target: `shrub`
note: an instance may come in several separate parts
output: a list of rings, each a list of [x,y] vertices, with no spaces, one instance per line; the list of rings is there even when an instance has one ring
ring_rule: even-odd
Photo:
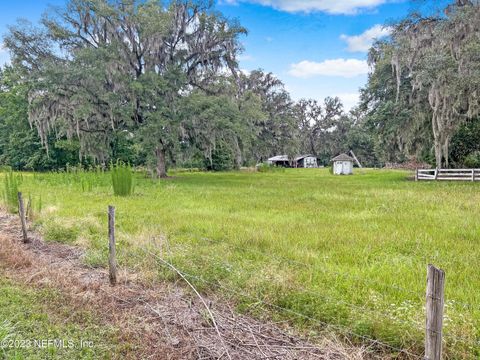
[[[4,202],[7,207],[8,211],[14,213],[18,211],[18,197],[19,187],[22,181],[22,177],[21,174],[15,174],[14,172],[10,172],[5,175],[4,181]]]
[[[465,158],[464,163],[466,167],[471,168],[480,168],[480,151],[476,151],[472,153],[471,153]]]
[[[121,162],[117,162],[116,165],[111,167],[112,177],[112,184],[115,197],[116,196],[128,196],[132,194],[133,190],[133,176],[131,167]]]
[[[230,147],[226,142],[220,141],[212,152],[211,163],[207,162],[205,167],[209,170],[218,171],[226,171],[234,169],[234,155]]]
[[[266,163],[261,163],[256,166],[257,171],[260,172],[284,172],[286,168],[273,165]]]

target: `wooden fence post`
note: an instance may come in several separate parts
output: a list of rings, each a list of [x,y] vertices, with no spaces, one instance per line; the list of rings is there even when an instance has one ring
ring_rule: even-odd
[[[22,193],[18,191],[17,197],[18,195],[18,206],[19,214],[21,222],[22,230],[22,235],[23,241],[24,243],[28,243],[29,239],[28,238],[27,229],[26,218]]]
[[[418,174],[419,172],[417,167],[415,170],[415,181],[418,181]]]
[[[115,232],[115,207],[111,206],[108,206],[108,223],[109,245],[109,277],[111,285],[115,285],[117,281],[117,268],[116,255]]]
[[[444,299],[445,272],[432,265],[428,265],[427,278],[426,305],[426,323],[425,346],[425,360],[440,360],[442,356],[442,331],[443,321]]]
[[[476,181],[475,180],[475,169],[472,169],[472,182]]]
[[[434,177],[435,175],[435,180],[437,180],[438,176],[439,169],[437,167],[435,170]]]

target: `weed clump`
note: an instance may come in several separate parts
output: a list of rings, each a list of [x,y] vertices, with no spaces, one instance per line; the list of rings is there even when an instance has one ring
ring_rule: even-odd
[[[67,244],[71,244],[75,242],[80,234],[80,229],[75,226],[71,226],[63,225],[59,223],[55,222],[55,223],[48,224],[45,228],[44,234],[45,240],[49,241]]]
[[[7,208],[10,212],[14,213],[18,211],[18,197],[19,187],[23,179],[21,174],[16,174],[11,171],[7,173],[4,179],[4,201]]]
[[[133,192],[133,176],[131,166],[120,162],[117,162],[115,165],[111,166],[112,180],[113,191],[115,196],[130,196]]]
[[[273,172],[281,172],[285,171],[285,168],[273,165],[266,163],[262,163],[256,166],[257,171],[262,173]]]

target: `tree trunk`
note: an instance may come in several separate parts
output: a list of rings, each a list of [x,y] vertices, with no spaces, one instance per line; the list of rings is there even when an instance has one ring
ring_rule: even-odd
[[[434,145],[435,152],[436,166],[438,168],[442,168],[442,147],[438,140],[436,139],[435,138]]]
[[[166,152],[164,148],[162,147],[157,147],[155,151],[156,156],[157,160],[156,173],[157,171],[157,177],[162,178],[167,178],[166,165]]]
[[[444,159],[445,163],[445,167],[448,168],[449,168],[449,143],[450,141],[448,137],[447,137],[444,142],[443,151]]]
[[[436,164],[436,168],[441,168],[442,166],[442,158],[443,156],[441,136],[441,131],[439,128],[438,120],[437,115],[435,110],[434,108],[434,112],[432,116],[432,127],[434,138],[434,148]]]
[[[312,155],[316,154],[316,150],[315,141],[313,136],[310,136],[310,152]]]
[[[237,170],[241,168],[242,164],[242,154],[238,140],[238,138],[235,138],[235,158],[234,165]]]

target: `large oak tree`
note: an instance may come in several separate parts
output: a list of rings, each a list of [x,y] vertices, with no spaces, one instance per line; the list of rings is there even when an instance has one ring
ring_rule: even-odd
[[[178,107],[181,100],[196,88],[205,89],[219,74],[227,69],[236,74],[236,55],[240,49],[237,37],[246,31],[235,22],[229,21],[212,10],[212,1],[192,0],[175,0],[167,4],[156,1],[124,0],[71,0],[64,9],[52,9],[43,17],[41,28],[35,28],[23,22],[11,27],[5,43],[12,53],[14,65],[24,68],[25,80],[31,84],[29,98],[29,119],[36,126],[45,146],[48,133],[55,132],[80,139],[83,153],[92,155],[104,163],[106,149],[119,132],[125,132],[139,139],[156,158],[156,172],[159,177],[166,177],[166,157],[179,140],[185,124]]]

